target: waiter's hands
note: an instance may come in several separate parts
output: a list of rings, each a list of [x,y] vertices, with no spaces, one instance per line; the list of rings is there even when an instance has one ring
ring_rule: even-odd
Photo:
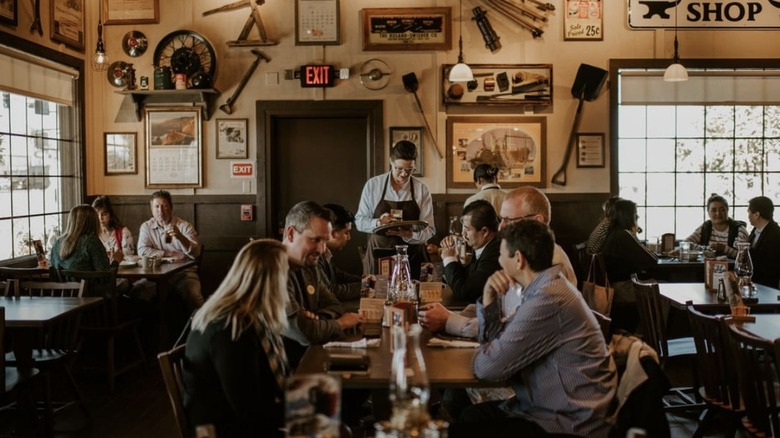
[[[383,213],[379,218],[378,223],[379,221],[379,226],[385,225],[389,223],[398,221],[399,220],[395,218],[389,213]]]

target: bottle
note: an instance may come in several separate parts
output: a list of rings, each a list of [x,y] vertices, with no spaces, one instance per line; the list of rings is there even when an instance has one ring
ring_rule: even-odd
[[[422,436],[430,418],[427,408],[430,392],[426,369],[420,345],[420,336],[422,329],[419,324],[412,324],[407,333],[401,325],[392,327],[394,343],[394,351],[392,361],[389,398],[392,406],[392,412],[390,421],[392,429],[404,431],[404,436]]]
[[[397,252],[394,263],[393,270],[390,281],[388,291],[388,296],[393,303],[400,302],[412,302],[416,301],[415,290],[411,277],[408,253],[408,245],[396,245],[395,247]]]
[[[719,302],[725,302],[727,299],[725,284],[723,279],[722,276],[719,280],[717,290],[717,298]]]
[[[754,296],[755,294],[752,284],[753,266],[750,251],[750,242],[737,242],[736,244],[738,252],[735,262],[734,270],[738,278],[738,282],[739,292],[743,298],[749,298]]]

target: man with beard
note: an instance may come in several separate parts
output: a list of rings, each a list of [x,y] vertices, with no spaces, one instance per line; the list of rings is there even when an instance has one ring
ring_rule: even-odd
[[[331,236],[332,212],[312,201],[304,201],[295,205],[286,216],[283,243],[286,248],[290,265],[290,272],[288,280],[288,290],[290,301],[287,311],[290,324],[285,334],[285,345],[291,366],[296,366],[307,346],[311,344],[320,344],[344,338],[346,330],[354,329],[362,320],[357,313],[343,313],[340,303],[327,287],[321,272],[317,267],[319,258],[325,251],[325,247]]]

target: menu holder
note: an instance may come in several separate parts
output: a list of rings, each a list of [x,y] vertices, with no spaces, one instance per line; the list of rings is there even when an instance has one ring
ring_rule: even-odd
[[[389,256],[385,257],[378,258],[378,274],[389,277],[392,272],[394,261],[394,256]]]
[[[674,250],[675,246],[676,239],[674,233],[664,233],[661,238],[661,246],[660,250],[663,255],[667,255],[669,252]]]
[[[421,282],[420,285],[419,298],[421,304],[425,304],[437,302],[442,303],[442,294],[443,284],[440,282]]]
[[[723,278],[724,282],[727,282],[726,274],[728,271],[728,260],[718,260],[714,258],[705,258],[704,263],[704,276],[706,288],[711,291],[717,290],[719,279]]]

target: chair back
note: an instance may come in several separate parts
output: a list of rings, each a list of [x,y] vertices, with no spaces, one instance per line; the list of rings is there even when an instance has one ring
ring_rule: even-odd
[[[82,311],[60,319],[45,329],[39,330],[35,344],[36,349],[67,354],[74,353],[78,350],[79,342],[78,332],[81,322]],[[19,295],[25,297],[82,297],[85,287],[85,281],[76,282],[30,281],[19,281]]]
[[[4,296],[10,296],[11,293],[18,297],[20,292],[18,288],[19,284],[18,281],[25,280],[34,280],[45,281],[49,279],[50,271],[51,270],[37,267],[31,268],[0,267],[0,280],[3,280],[7,282],[7,286],[5,290]]]
[[[722,406],[727,409],[740,410],[741,405],[735,365],[728,347],[728,340],[722,316],[715,316],[702,313],[695,309],[690,300],[686,304],[690,327],[696,348],[698,370],[700,374],[703,396],[708,402]]]
[[[753,436],[780,436],[780,412],[778,408],[779,398],[776,388],[780,383],[777,368],[780,364],[776,363],[775,354],[776,347],[772,341],[751,334],[743,330],[740,324],[731,323],[727,324],[729,336],[735,353],[739,384],[745,410],[743,425]]]
[[[86,283],[84,280],[76,282],[36,281],[18,281],[18,296],[39,297],[83,297]]]
[[[660,294],[657,283],[644,283],[638,280],[636,274],[632,274],[631,279],[636,293],[637,305],[642,323],[644,328],[645,340],[651,347],[655,349],[662,361],[669,356],[667,340],[664,323],[663,310],[660,299]]]
[[[119,323],[118,306],[118,302],[115,290],[116,284],[116,276],[117,268],[112,268],[107,271],[88,271],[66,270],[58,267],[56,271],[60,281],[77,281],[84,282],[84,296],[90,296],[103,297],[104,299],[100,306],[95,307],[89,311],[83,312],[82,321],[82,326],[87,327],[108,327],[115,326]]]
[[[191,428],[187,419],[183,404],[183,363],[185,352],[186,344],[175,347],[169,351],[158,354],[158,359],[168,395],[173,409],[178,428],[181,438],[189,438],[193,436]]]

